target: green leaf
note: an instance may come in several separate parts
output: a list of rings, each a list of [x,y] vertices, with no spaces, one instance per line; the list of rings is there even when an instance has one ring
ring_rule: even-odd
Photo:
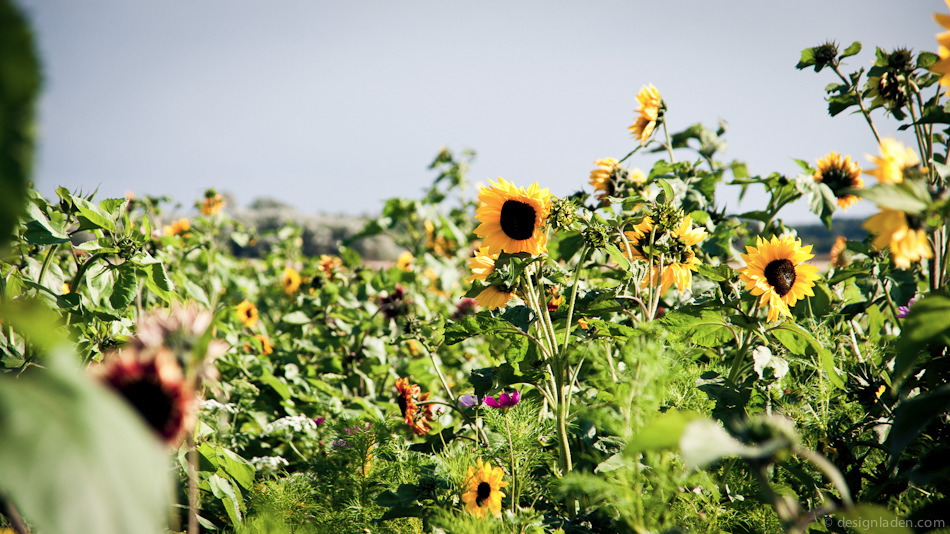
[[[945,384],[935,389],[901,401],[894,410],[894,418],[892,427],[888,435],[893,462],[898,461],[901,453],[920,433],[927,426],[935,419],[950,410],[950,384]]]
[[[840,54],[839,59],[843,59],[847,57],[853,56],[857,54],[862,50],[862,46],[860,42],[856,41],[850,45]]]
[[[692,412],[683,412],[673,409],[657,416],[640,430],[628,444],[625,452],[629,455],[651,450],[667,450],[676,449],[679,445],[682,434],[688,424],[702,416]]]
[[[162,263],[161,262],[148,264],[145,269],[146,275],[146,283],[148,288],[166,302],[171,302],[174,298],[174,287]]]
[[[941,341],[946,342],[946,338],[950,335],[950,295],[946,290],[929,294],[915,303],[901,325],[901,332],[896,345],[897,354],[894,367],[892,383],[896,385],[903,381],[913,370],[921,353],[928,344]]]
[[[669,328],[679,339],[705,347],[716,347],[725,343],[734,337],[721,310],[696,306],[683,306],[666,314],[659,322]]]
[[[797,324],[790,322],[786,322],[770,330],[774,337],[794,354],[799,355],[805,354],[805,350],[802,344],[806,343],[818,356],[826,375],[833,386],[845,390],[845,384],[834,363],[833,354],[825,347],[809,332]]]
[[[32,202],[28,202],[26,206],[26,229],[24,236],[29,244],[46,245],[68,242],[69,238],[58,224],[48,219],[46,215],[37,205]]]
[[[619,248],[615,245],[611,244],[607,244],[605,248],[606,251],[612,260],[616,262],[621,270],[629,270],[630,266],[629,260],[625,257],[624,257]]]
[[[131,532],[165,533],[171,484],[167,453],[140,417],[121,398],[94,382],[85,374],[65,363],[78,358],[71,354],[60,354],[44,369],[24,374],[19,378],[0,376],[0,473],[0,492],[9,497],[27,521],[39,531],[68,534],[79,533],[119,534]]]
[[[911,180],[906,180],[898,184],[882,184],[866,189],[852,189],[847,192],[862,197],[876,203],[880,206],[905,212],[909,214],[918,214],[926,210],[930,202],[930,196],[923,185]]]
[[[208,478],[208,482],[213,495],[220,499],[225,508],[230,520],[233,525],[240,525],[242,521],[242,510],[243,500],[240,495],[240,490],[227,479],[215,473]]]
[[[708,279],[714,282],[720,282],[732,279],[735,274],[735,271],[727,265],[714,265],[701,264],[697,268],[699,274]]]
[[[311,318],[305,313],[302,311],[298,310],[287,314],[281,317],[281,322],[292,325],[302,325],[311,323]]]
[[[747,447],[734,438],[715,421],[703,418],[694,420],[685,425],[680,434],[679,445],[684,462],[687,466],[703,468],[724,457],[737,455],[742,456]]]
[[[130,262],[126,262],[114,268],[116,273],[115,282],[109,300],[113,309],[120,310],[129,305],[133,300],[138,289],[138,280],[135,265]]]
[[[446,344],[451,345],[456,344],[466,339],[479,335],[490,335],[500,333],[516,333],[521,330],[510,322],[503,319],[494,317],[481,313],[472,316],[466,317],[457,322],[447,325],[445,332],[445,340]]]
[[[99,206],[81,197],[74,196],[73,199],[74,204],[83,216],[97,228],[101,228],[113,233],[117,230],[114,217]]]
[[[673,188],[667,179],[660,179],[655,181],[657,185],[659,185],[666,197],[660,198],[658,196],[657,202],[672,202],[674,195]]]
[[[796,65],[796,69],[800,70],[816,64],[814,48],[810,47],[802,50],[799,62]]]

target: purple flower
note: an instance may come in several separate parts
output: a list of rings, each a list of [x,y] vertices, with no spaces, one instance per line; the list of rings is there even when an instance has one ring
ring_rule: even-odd
[[[494,408],[503,408],[505,409],[510,408],[516,405],[520,402],[520,392],[515,389],[512,393],[504,392],[498,395],[497,399],[489,396],[484,398],[483,403],[488,406]]]
[[[313,420],[316,426],[319,426],[325,423],[326,420],[324,416],[320,416],[313,419]]]
[[[478,400],[476,396],[467,394],[459,397],[458,400],[459,405],[466,408],[474,406],[478,404]]]
[[[912,297],[908,302],[906,306],[898,306],[898,312],[897,317],[902,319],[906,317],[909,313],[912,306],[918,300],[916,297]]]

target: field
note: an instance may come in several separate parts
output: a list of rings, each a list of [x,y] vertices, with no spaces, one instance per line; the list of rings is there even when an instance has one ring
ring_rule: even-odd
[[[391,198],[379,214],[351,231],[284,221],[241,223],[220,191],[209,190],[185,213],[169,214],[170,199],[134,196],[101,199],[60,188],[55,199],[44,198],[30,186],[34,106],[40,78],[27,27],[7,2],[0,2],[0,84],[0,252],[0,533],[228,532],[251,533],[553,532],[572,533],[781,532],[950,533],[950,425],[950,322],[948,204],[948,36],[940,38],[941,54],[879,49],[873,64],[848,73],[846,61],[862,47],[823,43],[803,51],[797,67],[816,80],[816,106],[823,94],[830,114],[853,113],[867,121],[869,140],[879,151],[865,163],[835,152],[802,165],[799,175],[750,176],[741,160],[721,161],[724,131],[696,124],[681,132],[668,132],[660,89],[647,84],[636,95],[629,153],[598,159],[570,197],[554,197],[544,185],[495,179],[467,198],[469,152],[440,151],[428,167],[433,182],[420,198]],[[860,201],[881,209],[862,223],[860,237],[836,239],[829,255],[782,222],[778,211],[803,197],[821,225]],[[764,190],[770,200],[761,210],[728,214],[716,201],[721,187]],[[878,138],[875,121],[897,121],[916,142]],[[646,152],[665,156],[646,170],[634,165]],[[310,246],[320,234],[329,248]],[[379,261],[383,246],[393,261]]]

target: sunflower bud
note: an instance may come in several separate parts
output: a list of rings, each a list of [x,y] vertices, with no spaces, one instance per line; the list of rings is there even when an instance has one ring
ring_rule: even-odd
[[[813,48],[813,52],[817,70],[826,66],[835,67],[838,65],[838,48],[836,42],[830,41]]]
[[[901,73],[909,73],[914,69],[913,58],[913,53],[909,50],[905,48],[898,48],[887,56],[887,62],[888,68]]]
[[[570,229],[574,227],[577,217],[576,213],[577,207],[574,201],[568,198],[558,198],[554,197],[552,201],[548,222],[552,229],[556,231],[562,229]]]
[[[583,235],[586,242],[590,247],[600,249],[604,248],[609,242],[610,229],[605,225],[596,221],[591,221]]]

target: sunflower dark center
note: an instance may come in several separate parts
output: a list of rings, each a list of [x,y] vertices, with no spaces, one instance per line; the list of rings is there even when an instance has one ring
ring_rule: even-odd
[[[120,386],[119,393],[127,399],[137,412],[141,414],[148,424],[159,433],[164,433],[169,425],[174,409],[173,400],[156,381],[145,379],[136,381]]]
[[[852,174],[844,169],[835,167],[824,170],[822,173],[822,182],[828,186],[836,196],[845,189],[853,187],[854,181]]]
[[[778,259],[771,262],[765,267],[764,272],[766,278],[768,282],[779,296],[785,296],[792,288],[796,279],[795,265],[788,259]]]
[[[523,202],[512,200],[507,200],[503,205],[501,209],[500,220],[500,224],[503,231],[509,238],[517,240],[525,240],[529,238],[533,235],[536,218],[536,210],[530,205]]]
[[[482,501],[486,500],[490,497],[492,488],[490,484],[486,482],[481,482],[478,486],[476,492],[476,505],[481,506]]]

